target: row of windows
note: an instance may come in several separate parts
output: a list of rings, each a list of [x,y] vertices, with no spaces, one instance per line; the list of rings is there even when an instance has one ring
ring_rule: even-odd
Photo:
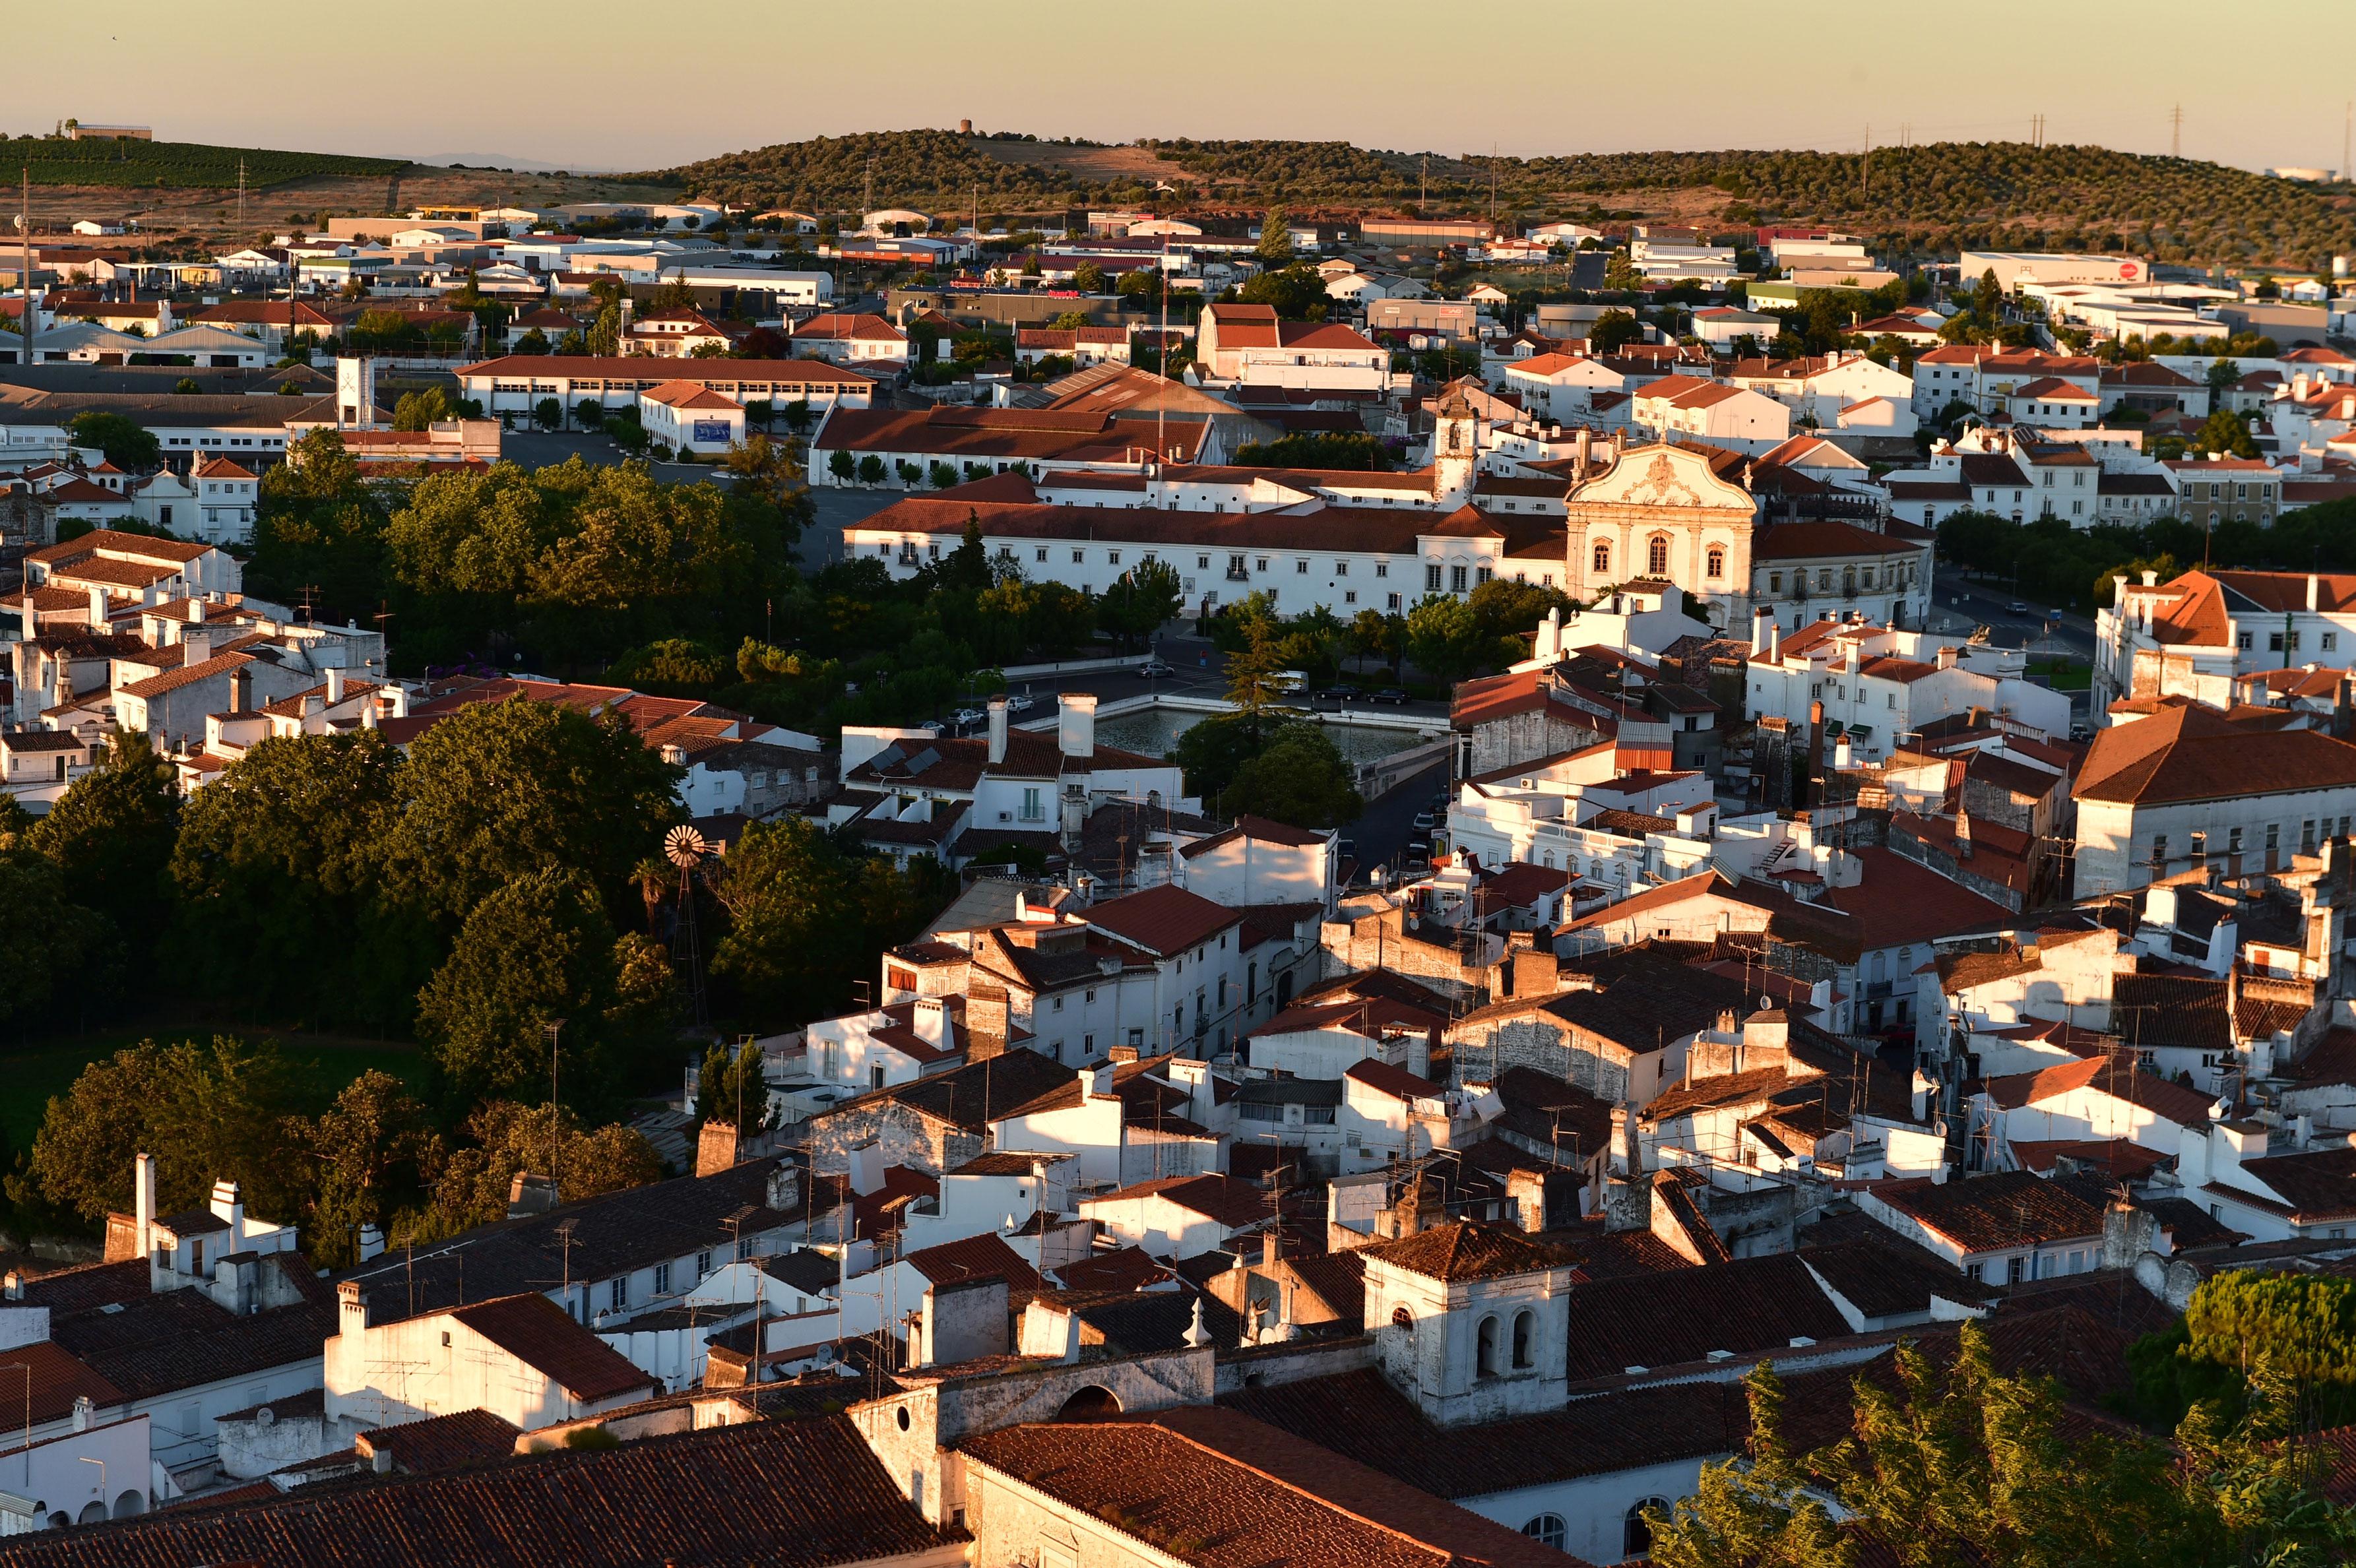
[[[1647,541],[1646,575],[1664,578],[1669,571],[1670,540],[1665,537],[1656,537]],[[1591,574],[1607,578],[1612,571],[1612,548],[1609,540],[1597,539],[1591,549]],[[1721,579],[1725,571],[1726,551],[1724,546],[1711,545],[1706,552],[1706,578],[1714,581]]]
[[[2304,819],[2301,824],[2299,854],[2312,855],[2317,851],[2319,837],[2319,819]],[[2164,865],[2169,861],[2169,837],[2164,834],[2153,836],[2149,857],[2153,865]],[[2209,835],[2204,831],[2193,831],[2190,837],[2190,855],[2195,861],[2204,859],[2209,851]],[[2283,824],[2266,824],[2265,831],[2265,849],[2271,856],[2279,851]],[[2241,827],[2230,827],[2223,853],[2230,856],[2244,852],[2244,835]],[[2344,815],[2337,818],[2337,837],[2344,838],[2350,837],[2352,816]],[[2321,836],[2333,836],[2333,818],[2319,818]]]
[[[2275,653],[2297,652],[2300,645],[2300,632],[2294,631],[2269,633],[2268,650]],[[2329,653],[2337,651],[2338,631],[2324,631],[2319,634],[2320,651]],[[2252,649],[2254,637],[2252,633],[2245,631],[2237,634],[2237,647],[2245,651]]]

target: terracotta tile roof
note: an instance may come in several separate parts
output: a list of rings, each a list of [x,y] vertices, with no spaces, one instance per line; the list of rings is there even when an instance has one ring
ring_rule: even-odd
[[[198,1291],[179,1289],[124,1304],[121,1312],[91,1311],[51,1322],[51,1339],[133,1399],[147,1399],[226,1379],[306,1362],[316,1367],[323,1340],[335,1330],[334,1303],[317,1298],[241,1317],[226,1310]],[[264,1266],[279,1266],[299,1286],[318,1285],[301,1254],[275,1254],[264,1259]]]
[[[1788,1349],[1795,1339],[1827,1339],[1847,1336],[1850,1328],[1796,1254],[1781,1254],[1584,1285],[1569,1293],[1569,1371],[1573,1381],[1622,1375],[1631,1365],[1656,1369],[1705,1360],[1712,1350],[1749,1356]]]
[[[1408,1236],[1359,1249],[1365,1256],[1429,1278],[1445,1281],[1502,1277],[1571,1267],[1574,1258],[1557,1247],[1527,1240],[1516,1232],[1460,1220]]]
[[[1797,1254],[1826,1285],[1869,1317],[1932,1312],[1933,1296],[1965,1305],[1985,1304],[1999,1294],[1965,1275],[1937,1254],[1891,1233],[1803,1247]]]
[[[2279,1197],[2285,1215],[2303,1223],[2356,1214],[2356,1147],[2340,1147],[2243,1160],[2241,1169]],[[2222,1188],[2224,1191],[2247,1198],[2239,1189]],[[2222,1189],[2214,1181],[2205,1190],[2213,1193]]]
[[[154,1568],[186,1563],[335,1564],[339,1568],[405,1568],[425,1561],[455,1568],[639,1568],[648,1563],[753,1563],[770,1568],[845,1568],[855,1563],[952,1555],[966,1532],[926,1523],[844,1415],[819,1415],[798,1420],[757,1421],[626,1443],[614,1450],[555,1450],[432,1476],[372,1479],[316,1491],[307,1488],[233,1509],[166,1509],[103,1530],[48,1532],[0,1543],[0,1563],[11,1568]]]
[[[135,1257],[118,1262],[86,1264],[37,1275],[25,1269],[23,1307],[46,1307],[55,1317],[91,1310],[109,1304],[124,1304],[145,1297],[152,1293],[151,1270],[147,1259]]]
[[[573,379],[653,380],[658,377],[702,382],[837,383],[849,389],[873,386],[876,378],[820,360],[671,359],[645,357],[553,357],[527,355],[502,357],[461,367],[454,373],[462,377],[567,377]]]
[[[1075,1071],[1033,1050],[1016,1051],[855,1096],[811,1120],[821,1127],[833,1115],[865,1118],[885,1104],[901,1106],[912,1114],[971,1133],[983,1133],[991,1123],[1060,1090],[1070,1090],[1076,1100]]]
[[[1366,1370],[1247,1390],[1222,1397],[1220,1403],[1421,1489],[1447,1499],[1475,1498],[1680,1460],[1730,1455],[1744,1448],[1749,1432],[1747,1399],[1739,1382],[1704,1381],[1629,1390],[1574,1402],[1556,1413],[1437,1428],[1376,1370]]]
[[[1131,1185],[1086,1200],[1089,1202],[1118,1202],[1155,1197],[1213,1221],[1230,1232],[1247,1229],[1272,1218],[1277,1211],[1274,1195],[1254,1183],[1219,1173],[1162,1178]]]
[[[1849,523],[1831,520],[1775,521],[1754,536],[1752,549],[1754,560],[1808,559],[1881,558],[1895,554],[1912,554],[1922,550],[1922,542],[1886,532],[1876,532]],[[1784,652],[1791,652],[1788,641],[1784,643]]]
[[[643,391],[638,395],[643,399],[682,410],[734,410],[740,407],[734,400],[695,381],[676,379]]]
[[[643,1388],[661,1392],[661,1381],[646,1374],[541,1294],[527,1292],[455,1308],[450,1316],[561,1385],[575,1399],[585,1403],[600,1401]]]
[[[2214,709],[2189,704],[2166,709],[2149,717],[2106,727],[2095,735],[2075,788],[2078,798],[2133,805],[2157,805],[2259,795],[2356,785],[2356,747],[2313,730],[2257,731],[2233,721]]]
[[[2133,1063],[2115,1057],[2069,1062],[2029,1073],[2001,1076],[1987,1080],[1985,1091],[1996,1105],[2006,1110],[2021,1109],[2088,1088],[2140,1107],[2185,1127],[2206,1127],[2213,1099],[2158,1075],[2136,1070]]]
[[[1046,1286],[1035,1270],[1000,1234],[991,1232],[911,1252],[903,1260],[935,1285],[947,1285],[995,1277],[1005,1280],[1010,1291],[1041,1291]]]
[[[1054,1271],[1063,1288],[1070,1290],[1144,1291],[1158,1284],[1177,1279],[1159,1260],[1133,1244],[1108,1251],[1099,1251]]]
[[[354,1447],[359,1458],[369,1459],[379,1451],[389,1452],[396,1467],[411,1475],[431,1474],[512,1456],[521,1429],[490,1412],[476,1409],[358,1434]],[[287,1413],[282,1404],[277,1412],[282,1420]]]
[[[2066,1158],[2084,1167],[2098,1167],[2116,1179],[2140,1181],[2169,1160],[2167,1156],[2123,1138],[2102,1140],[2008,1140],[2011,1152],[2021,1168],[2050,1176],[2057,1171],[2060,1160]]]
[[[1936,1183],[1926,1178],[1876,1183],[1871,1189],[1874,1197],[1961,1247],[1967,1254],[2102,1234],[2104,1211],[2054,1182],[2025,1171],[2015,1170]]]
[[[1218,1407],[1183,1407],[1161,1413],[1153,1420],[1008,1427],[970,1439],[963,1446],[969,1459],[1020,1480],[1195,1568],[1264,1568],[1275,1563],[1312,1563],[1347,1568],[1557,1568],[1580,1561],[1279,1429]]]
[[[1172,884],[1162,884],[1089,907],[1083,914],[1092,927],[1162,957],[1172,957],[1207,943],[1231,926],[1240,923],[1242,916],[1236,911]]]
[[[1362,1083],[1377,1092],[1404,1102],[1442,1099],[1447,1093],[1446,1087],[1380,1061],[1365,1060],[1355,1063],[1344,1072],[1344,1078]]]

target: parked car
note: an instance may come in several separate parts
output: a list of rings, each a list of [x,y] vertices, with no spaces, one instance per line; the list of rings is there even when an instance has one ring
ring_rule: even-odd
[[[1355,685],[1343,684],[1328,688],[1323,695],[1337,703],[1361,700],[1364,693]]]
[[[937,720],[926,720],[915,723],[911,728],[934,737],[940,737],[945,728],[943,721]]]
[[[2016,601],[2007,605],[2008,613],[2017,615],[2027,615],[2032,613],[2029,605],[2025,603]]]
[[[1139,667],[1136,673],[1141,678],[1163,678],[1174,674],[1173,667],[1157,657],[1150,659]]]
[[[1007,704],[1010,713],[1022,713],[1029,711],[1034,707],[1034,700],[1030,695],[1011,695],[1007,699]]]
[[[983,722],[987,716],[982,710],[971,708],[964,708],[955,711],[951,717],[951,722],[959,729]]]
[[[1269,680],[1270,689],[1280,694],[1298,694],[1306,691],[1308,685],[1307,672],[1297,669],[1285,669],[1272,672]]]
[[[1355,857],[1356,848],[1354,840],[1344,838],[1336,840],[1335,847],[1337,859],[1348,859]]]
[[[1396,687],[1387,687],[1372,692],[1371,700],[1376,702],[1387,702],[1395,705],[1403,705],[1408,699],[1407,693],[1402,688]]]
[[[1429,833],[1436,826],[1437,818],[1433,811],[1427,809],[1419,813],[1413,820],[1413,827],[1419,832]]]

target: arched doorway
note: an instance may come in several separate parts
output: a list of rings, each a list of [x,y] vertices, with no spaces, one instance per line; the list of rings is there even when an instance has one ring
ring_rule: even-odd
[[[107,1517],[106,1504],[102,1500],[94,1499],[84,1507],[75,1521],[77,1525],[85,1526],[104,1521]]]
[[[146,1499],[143,1492],[135,1490],[125,1490],[117,1497],[112,1509],[112,1517],[118,1520],[134,1517],[145,1512]]]
[[[1076,1391],[1066,1400],[1054,1419],[1060,1424],[1077,1424],[1109,1420],[1121,1414],[1121,1406],[1117,1397],[1109,1390],[1092,1384]]]

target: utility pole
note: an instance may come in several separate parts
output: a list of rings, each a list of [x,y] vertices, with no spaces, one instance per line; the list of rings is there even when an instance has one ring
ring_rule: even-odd
[[[238,196],[238,220],[242,232],[245,221],[246,165],[245,160],[241,155],[240,162]]]
[[[1862,172],[1863,177],[1863,195],[1869,199],[1870,190],[1870,158],[1872,144],[1870,124],[1865,126]]]
[[[1489,214],[1493,234],[1497,216],[1497,197],[1498,191],[1497,170],[1498,144],[1494,140],[1490,162],[1492,176],[1492,197]]]
[[[1422,155],[1420,165],[1420,177],[1418,217],[1420,220],[1428,216],[1429,154]]]
[[[35,345],[39,307],[35,297],[29,197],[29,164],[23,167],[20,211],[21,262],[20,293],[21,363],[28,366],[36,362]]]
[[[2356,181],[2356,166],[2351,166],[2351,144],[2356,144],[2356,101],[2350,101],[2344,110],[2343,131],[2343,156],[2339,174],[2341,184]]]
[[[2181,129],[2183,115],[2182,106],[2179,103],[2172,107],[2170,115],[2171,126],[2171,157],[2181,157]]]

